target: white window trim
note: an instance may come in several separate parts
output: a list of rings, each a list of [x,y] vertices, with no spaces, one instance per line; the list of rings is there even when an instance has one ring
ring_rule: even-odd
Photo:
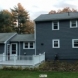
[[[78,26],[77,21],[76,19],[76,27],[72,27],[72,21],[74,20],[70,20],[70,28],[77,28],[78,27],[77,24]]]
[[[52,22],[52,30],[59,30],[59,21],[57,22],[58,24],[58,29],[54,29],[54,22]]]
[[[30,42],[26,42],[28,43],[28,48],[25,48],[25,42],[23,42],[23,49],[34,49],[35,47],[35,43],[33,41],[33,48],[30,48]]]
[[[78,39],[72,39],[72,48],[78,48],[78,47],[75,47],[74,45],[74,41],[77,40],[78,40]]]
[[[53,39],[52,42],[52,48],[60,48],[60,40],[58,39]],[[54,41],[58,41],[58,47],[54,47]]]

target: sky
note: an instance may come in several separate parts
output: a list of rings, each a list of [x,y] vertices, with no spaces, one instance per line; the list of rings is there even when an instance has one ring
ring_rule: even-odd
[[[78,0],[1,0],[0,3],[0,10],[5,9],[11,10],[9,9],[12,8],[18,4],[19,3],[21,3],[23,7],[27,10],[30,16],[30,19],[34,20],[36,18],[40,15],[43,14],[47,14],[50,10],[54,10],[58,11],[56,10],[61,9],[65,7],[70,7],[76,9],[78,9]]]

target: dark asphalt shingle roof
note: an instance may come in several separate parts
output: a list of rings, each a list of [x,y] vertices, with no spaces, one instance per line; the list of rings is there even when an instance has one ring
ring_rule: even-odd
[[[55,20],[59,20],[72,19],[78,18],[78,12],[68,12],[70,13],[66,12],[68,13],[63,13],[51,14],[42,14],[33,21],[46,21]]]
[[[11,39],[11,41],[35,41],[34,38],[34,34],[17,34],[16,36]]]
[[[3,43],[14,35],[17,33],[0,33],[0,43]]]

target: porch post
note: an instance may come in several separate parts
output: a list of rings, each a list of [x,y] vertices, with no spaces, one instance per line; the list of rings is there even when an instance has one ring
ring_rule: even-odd
[[[6,59],[6,53],[7,55],[6,50],[6,43],[4,43],[4,57],[3,58],[5,62]]]
[[[19,61],[20,59],[20,41],[19,43]]]
[[[16,65],[17,55],[14,55],[14,65]]]

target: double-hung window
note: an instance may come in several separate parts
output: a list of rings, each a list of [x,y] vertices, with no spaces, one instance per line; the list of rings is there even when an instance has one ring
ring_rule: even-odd
[[[70,23],[70,28],[77,28],[78,27],[77,24],[77,20],[71,20]]]
[[[23,49],[34,49],[34,42],[24,42],[23,45]]]
[[[60,48],[60,40],[58,39],[53,39],[52,42],[52,48]]]
[[[72,48],[78,48],[78,39],[72,39]]]
[[[52,22],[52,30],[59,30],[59,22]]]

